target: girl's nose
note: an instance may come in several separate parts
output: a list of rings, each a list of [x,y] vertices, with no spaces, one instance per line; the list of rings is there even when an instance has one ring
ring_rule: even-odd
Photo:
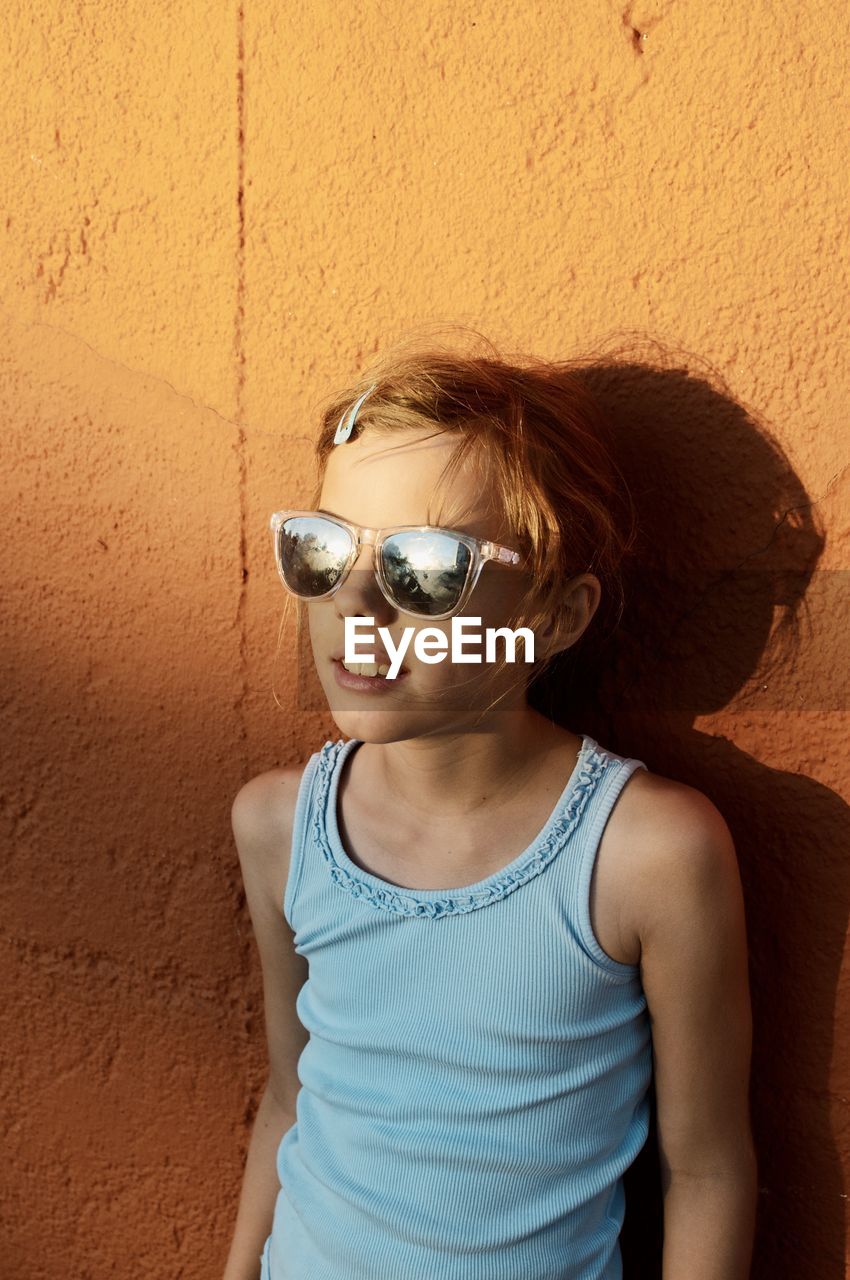
[[[364,543],[356,560],[345,580],[333,596],[338,616],[370,616],[376,618],[376,625],[383,625],[396,617],[396,610],[385,598],[378,583],[374,569],[374,547],[370,544]]]

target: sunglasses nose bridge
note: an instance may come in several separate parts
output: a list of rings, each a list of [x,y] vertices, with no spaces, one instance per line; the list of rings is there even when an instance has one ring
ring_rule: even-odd
[[[367,575],[374,571],[377,563],[374,537],[368,537],[361,534],[359,546],[356,554],[349,567],[349,573],[356,571]]]
[[[343,603],[346,594],[353,587],[358,595],[360,603],[367,612],[376,613],[374,606],[379,602],[396,607],[393,602],[388,600],[379,579],[377,571],[377,557],[374,537],[361,537],[359,548],[337,588],[336,595],[343,593]]]

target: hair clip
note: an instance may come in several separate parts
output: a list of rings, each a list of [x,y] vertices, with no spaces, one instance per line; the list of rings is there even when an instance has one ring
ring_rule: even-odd
[[[333,441],[334,446],[346,442],[349,438],[353,429],[359,410],[365,400],[376,388],[378,384],[374,382],[371,387],[359,398],[348,412],[346,421],[346,413],[343,414],[337,427]]]

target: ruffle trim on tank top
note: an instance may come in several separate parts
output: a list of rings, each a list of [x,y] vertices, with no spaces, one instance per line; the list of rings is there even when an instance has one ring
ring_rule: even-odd
[[[365,899],[375,907],[408,916],[439,916],[470,912],[506,896],[543,871],[567,841],[576,827],[601,775],[611,763],[611,758],[590,735],[583,735],[583,744],[577,759],[577,773],[562,808],[552,814],[536,840],[504,869],[476,883],[481,887],[420,891],[394,887],[369,873],[361,872],[347,856],[339,841],[339,855],[335,853],[327,828],[328,803],[336,765],[340,754],[353,740],[327,741],[318,753],[315,798],[313,809],[313,831],[335,883],[355,897]]]

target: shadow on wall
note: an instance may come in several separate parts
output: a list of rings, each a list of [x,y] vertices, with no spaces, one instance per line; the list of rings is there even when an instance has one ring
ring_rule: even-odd
[[[607,638],[591,625],[578,647],[532,688],[528,701],[558,721],[592,734],[618,752],[643,757],[651,769],[704,791],[724,815],[736,844],[746,904],[754,1026],[751,1090],[754,1135],[759,1161],[758,1217],[752,1277],[843,1279],[845,1205],[840,1156],[832,1136],[829,1113],[830,1065],[848,1046],[833,1044],[836,991],[848,919],[848,807],[834,792],[801,775],[770,769],[723,737],[706,735],[693,726],[698,716],[761,713],[766,735],[776,731],[790,741],[806,723],[802,714],[846,711],[848,572],[815,570],[826,541],[815,506],[825,496],[809,497],[768,429],[731,397],[714,369],[694,374],[694,356],[685,360],[644,341],[584,363],[579,374],[600,401],[613,431],[615,458],[637,507],[638,543],[625,582],[625,606],[619,628]],[[627,1211],[621,1239],[625,1278],[660,1277],[661,1211],[654,1098],[647,1145],[626,1175]]]

